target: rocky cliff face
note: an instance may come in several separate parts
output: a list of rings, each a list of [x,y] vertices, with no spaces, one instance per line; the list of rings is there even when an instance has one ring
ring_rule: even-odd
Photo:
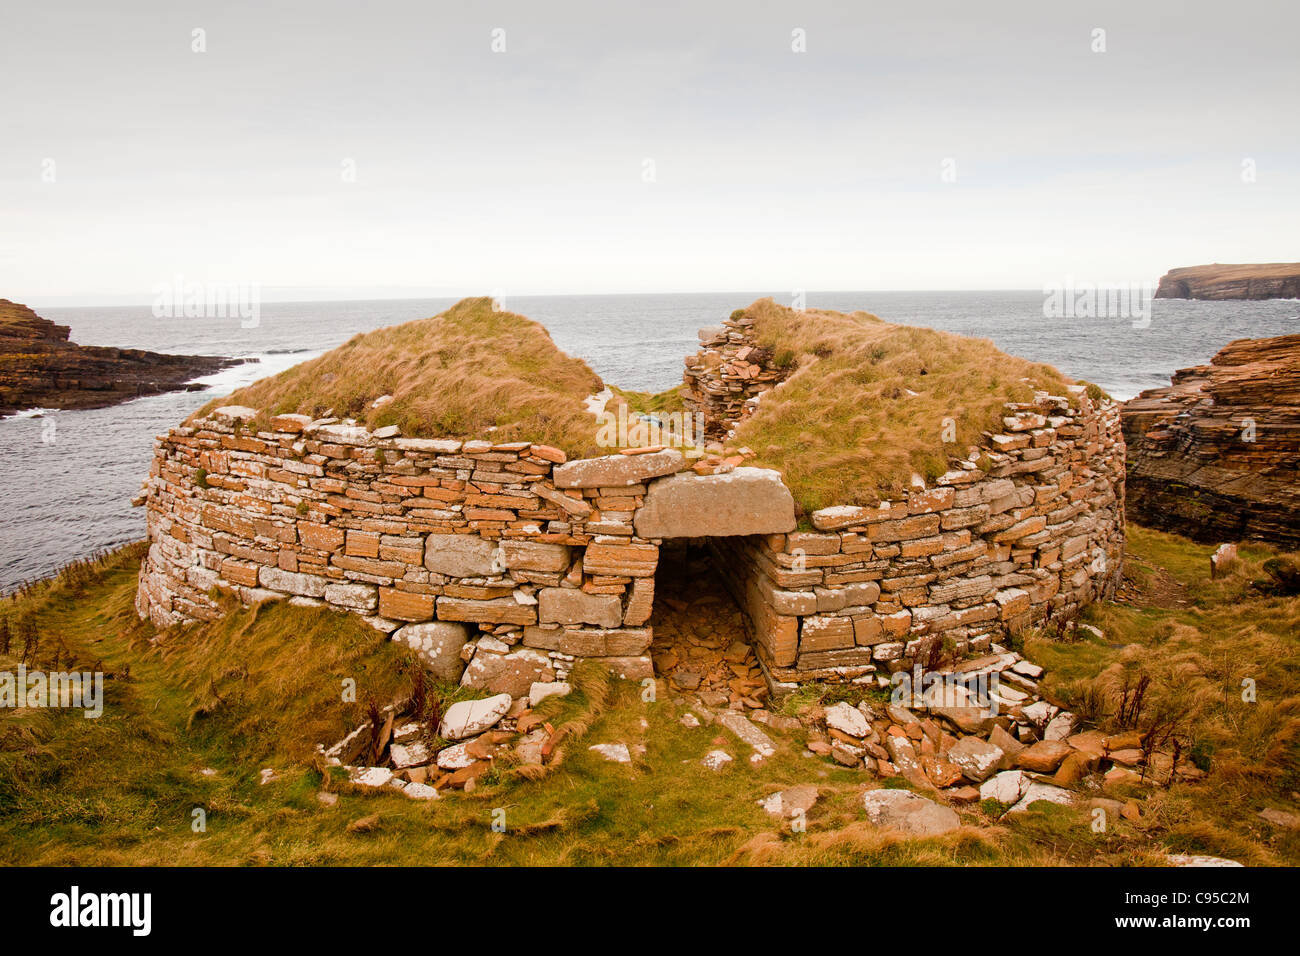
[[[1146,391],[1124,405],[1123,424],[1128,450],[1127,480],[1129,516],[1136,522],[1207,541],[1255,538],[1286,548],[1300,548],[1300,334],[1272,338],[1235,340],[1214,356],[1210,365],[1177,371],[1169,387]]]
[[[144,395],[174,390],[190,380],[235,364],[235,360],[212,356],[174,355],[131,349],[77,345],[69,341],[69,328],[42,318],[26,306],[0,298],[0,416],[31,407],[48,407],[65,409],[102,407]]]
[[[1300,298],[1300,263],[1273,263],[1269,264],[1214,264],[1172,269],[1161,278],[1155,294],[1155,298],[1177,298],[1210,300],[1290,298]]]

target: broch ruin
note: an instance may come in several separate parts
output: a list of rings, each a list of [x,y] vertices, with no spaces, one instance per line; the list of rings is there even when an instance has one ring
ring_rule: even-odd
[[[794,373],[816,375],[816,358],[779,358],[760,342],[756,305],[701,333],[701,351],[687,359],[681,404],[704,421],[703,437],[584,456],[516,434],[425,435],[405,424],[369,426],[362,419],[303,413],[303,406],[250,407],[237,394],[162,435],[140,499],[148,514],[149,550],[141,568],[136,610],[161,627],[217,616],[222,591],[249,603],[276,598],[351,612],[415,650],[437,678],[519,698],[539,683],[563,681],[577,661],[592,658],[629,680],[656,676],[656,583],[679,545],[706,556],[739,610],[754,667],[730,696],[752,707],[809,681],[868,682],[927,660],[981,656],[1014,631],[1111,595],[1118,582],[1124,539],[1124,448],[1119,405],[1082,383],[1002,402],[1000,420],[967,449],[945,444],[948,468],[934,477],[906,476],[905,490],[885,498],[804,509],[777,468],[761,467],[762,454],[734,445],[750,418]],[[574,399],[595,430],[614,403]],[[393,401],[393,395],[365,395],[366,415]],[[428,323],[452,320],[465,303]]]

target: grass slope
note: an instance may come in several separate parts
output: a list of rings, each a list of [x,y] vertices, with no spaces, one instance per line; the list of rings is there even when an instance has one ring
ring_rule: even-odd
[[[794,368],[785,383],[763,396],[755,414],[740,425],[732,444],[750,447],[757,455],[756,464],[777,468],[805,512],[835,504],[871,504],[905,490],[914,472],[929,481],[948,470],[948,455],[965,456],[984,430],[999,429],[1004,402],[1029,400],[1036,388],[1062,396],[1068,381],[1052,367],[1003,354],[989,340],[964,337],[924,328],[894,325],[864,312],[796,311],[763,298],[742,311],[753,319],[758,344],[771,350],[776,365]],[[955,442],[944,443],[946,419],[955,425]]]
[[[405,436],[439,438],[488,438],[497,442],[525,440],[551,444],[575,454],[597,453],[595,424],[583,401],[604,387],[599,378],[584,362],[561,353],[542,325],[510,312],[495,311],[489,298],[464,299],[438,316],[359,334],[337,349],[208,403],[194,417],[203,416],[219,405],[243,404],[260,410],[263,425],[270,415],[292,413],[352,417],[372,428],[397,424]],[[393,399],[375,409],[371,404],[385,395]]]
[[[716,726],[686,728],[671,694],[645,703],[639,685],[613,681],[597,669],[575,672],[575,693],[540,705],[550,723],[573,728],[562,763],[537,780],[504,766],[474,791],[420,804],[399,795],[349,793],[310,764],[311,749],[361,722],[367,695],[385,701],[410,690],[407,656],[351,616],[278,604],[233,611],[223,620],[162,636],[136,619],[131,606],[140,549],[132,547],[0,605],[8,620],[31,619],[42,639],[36,658],[102,662],[114,676],[102,719],[45,710],[0,711],[0,862],[8,864],[569,864],[1086,865],[1159,864],[1165,849],[1221,854],[1254,864],[1300,864],[1300,833],[1272,829],[1255,816],[1264,806],[1295,810],[1296,722],[1300,700],[1299,599],[1262,598],[1246,589],[1265,551],[1251,549],[1230,579],[1210,584],[1205,572],[1210,549],[1135,528],[1131,538],[1133,605],[1106,605],[1096,613],[1107,639],[1063,645],[1028,636],[1027,651],[1052,668],[1051,680],[1064,697],[1087,698],[1085,682],[1135,661],[1161,677],[1159,694],[1189,695],[1200,702],[1191,731],[1208,746],[1209,777],[1144,798],[1140,821],[1117,820],[1096,834],[1085,811],[1052,806],[1000,823],[994,806],[962,808],[964,827],[944,837],[913,841],[866,824],[861,804],[864,775],[803,755],[802,734],[776,735],[778,753],[759,767],[748,764],[748,750]],[[783,785],[816,783],[821,797],[801,835],[775,824],[755,802]],[[609,764],[586,748],[595,742],[643,743],[647,751],[630,765]],[[720,746],[738,758],[721,774],[704,769],[699,758]],[[1245,673],[1258,680],[1259,703],[1240,703],[1238,678]],[[358,704],[343,703],[340,691],[344,678],[357,681]],[[12,670],[23,648],[16,643],[0,661],[0,670]],[[343,791],[332,808],[316,799],[322,787]],[[196,807],[207,812],[206,833],[191,829]],[[278,779],[264,786],[257,779],[264,766],[277,770]],[[505,809],[505,833],[491,828],[497,809]]]

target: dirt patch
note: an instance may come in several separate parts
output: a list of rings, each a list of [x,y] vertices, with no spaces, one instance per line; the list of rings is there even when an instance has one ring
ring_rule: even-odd
[[[1121,582],[1115,599],[1118,604],[1140,607],[1156,607],[1164,609],[1174,609],[1189,606],[1190,599],[1187,588],[1161,566],[1129,554],[1126,559]]]
[[[707,705],[720,707],[738,704],[750,710],[763,708],[769,692],[751,645],[747,642],[745,616],[734,603],[711,564],[705,547],[673,542],[662,550],[655,585],[657,594],[651,622],[655,635],[650,651],[657,674],[667,679],[672,691],[696,693]]]

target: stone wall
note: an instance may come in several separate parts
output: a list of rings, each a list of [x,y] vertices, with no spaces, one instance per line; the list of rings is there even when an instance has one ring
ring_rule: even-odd
[[[725,320],[722,325],[700,329],[701,350],[685,360],[683,400],[689,412],[703,414],[705,425],[705,437],[710,440],[725,439],[740,421],[752,413],[761,394],[783,380],[787,371],[774,365],[772,354],[753,340],[752,319],[741,312]]]
[[[328,606],[361,614],[372,625],[415,647],[439,676],[465,681],[493,691],[526,692],[531,681],[562,679],[576,658],[598,658],[626,677],[649,677],[650,619],[658,545],[637,536],[632,521],[647,491],[644,481],[681,470],[686,459],[675,450],[570,462],[557,449],[534,444],[412,439],[385,428],[373,433],[350,423],[288,415],[273,419],[272,430],[254,433],[242,425],[256,410],[227,406],[209,418],[161,436],[142,500],[147,505],[150,548],[141,570],[136,609],[160,626],[214,617],[220,590],[233,592],[244,602],[287,597],[295,604]]]
[[[1112,596],[1120,576],[1124,539],[1124,446],[1116,404],[1097,407],[1081,388],[1073,409],[1065,399],[1044,396],[1034,405],[1009,405],[1005,432],[991,436],[983,468],[974,465],[944,474],[932,488],[916,488],[903,500],[881,502],[877,507],[831,507],[811,514],[812,531],[711,540],[730,590],[753,623],[758,654],[775,685],[815,680],[848,680],[925,661],[935,640],[948,658],[987,652],[993,640],[1052,615],[1069,615],[1088,602]]]
[[[812,530],[780,535],[710,539],[725,581],[751,623],[758,654],[774,686],[812,680],[853,680],[883,669],[908,668],[937,642],[949,657],[986,651],[994,638],[1054,615],[1068,615],[1087,602],[1111,596],[1121,575],[1124,539],[1125,451],[1119,405],[1107,399],[1099,403],[1079,384],[1066,397],[1037,393],[1033,402],[1007,404],[1001,433],[985,433],[981,446],[929,488],[917,485],[902,499],[873,507],[835,506],[811,514]],[[741,314],[700,333],[701,351],[686,360],[686,403],[706,416],[706,435],[726,437],[758,406],[764,391],[781,383],[791,369],[774,367],[772,352],[756,346],[751,320]]]
[[[392,427],[371,432],[348,421],[279,415],[265,432],[248,428],[257,410],[230,406],[160,437],[141,503],[147,504],[150,547],[142,566],[136,609],[160,626],[213,617],[221,590],[248,602],[271,598],[353,612],[416,650],[439,677],[519,697],[536,681],[563,680],[577,658],[596,658],[629,679],[652,676],[650,619],[660,544],[667,539],[705,539],[742,611],[769,682],[777,692],[807,680],[847,681],[929,660],[936,640],[950,657],[985,651],[999,635],[1112,593],[1118,579],[1123,551],[1124,445],[1115,403],[1096,404],[1080,386],[1069,397],[1039,394],[1032,403],[1007,406],[1003,429],[930,487],[917,486],[902,500],[822,509],[797,531],[794,502],[777,473],[730,462],[691,468],[691,457],[673,449],[642,449],[570,462],[560,450],[536,444],[404,438]],[[738,390],[701,390],[716,432],[724,435],[782,375],[766,366],[770,353],[746,351],[744,323],[733,321],[717,345],[728,357],[694,382],[721,382],[747,362]]]

